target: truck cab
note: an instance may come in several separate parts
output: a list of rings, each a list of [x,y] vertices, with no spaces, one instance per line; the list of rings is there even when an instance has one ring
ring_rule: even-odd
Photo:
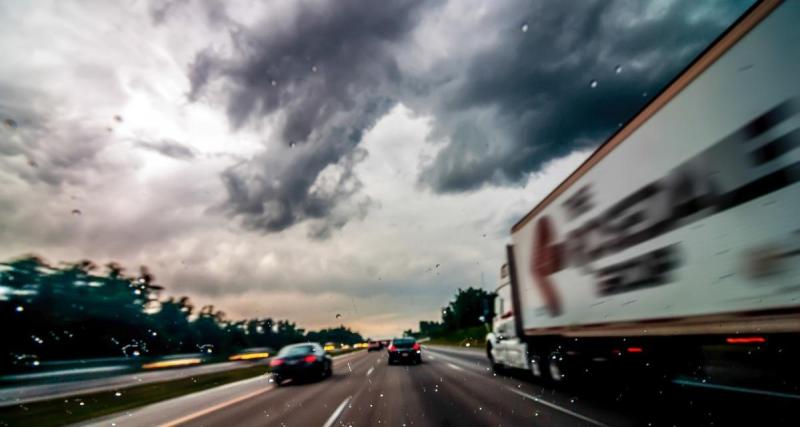
[[[515,323],[512,300],[512,294],[508,264],[504,264],[501,269],[496,293],[494,310],[495,316],[492,320],[492,331],[487,335],[486,342],[487,356],[490,360],[495,371],[499,371],[506,368],[529,369],[527,345],[517,334]]]

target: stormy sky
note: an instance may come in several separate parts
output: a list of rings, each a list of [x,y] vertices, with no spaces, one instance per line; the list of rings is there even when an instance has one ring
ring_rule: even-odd
[[[307,329],[345,324],[367,335],[392,335],[437,315],[459,286],[494,287],[511,225],[634,114],[749,6],[745,1],[476,1],[472,0],[136,1],[118,2],[13,1],[0,3],[0,222],[0,258],[6,260],[31,252],[54,262],[88,258],[100,262],[115,260],[132,269],[147,264],[170,295],[188,295],[199,304],[212,303],[233,317],[291,318]]]

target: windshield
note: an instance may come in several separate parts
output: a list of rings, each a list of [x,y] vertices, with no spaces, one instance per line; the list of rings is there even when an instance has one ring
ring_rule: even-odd
[[[800,425],[800,131],[800,0],[125,0],[4,1],[0,10],[0,427],[68,425],[485,426],[550,425],[643,426]]]

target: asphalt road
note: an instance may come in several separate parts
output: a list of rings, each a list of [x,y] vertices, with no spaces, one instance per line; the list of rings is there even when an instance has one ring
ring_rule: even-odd
[[[708,407],[700,405],[701,399],[691,392],[674,399],[656,391],[656,396],[636,395],[624,396],[621,392],[603,393],[551,389],[531,381],[524,375],[503,376],[491,373],[482,352],[436,347],[423,347],[424,364],[418,365],[388,365],[385,352],[358,352],[334,359],[334,377],[323,381],[303,384],[290,384],[278,389],[263,376],[159,403],[126,413],[98,420],[92,425],[211,426],[371,426],[508,426],[535,425],[574,426],[689,425],[736,425],[735,421],[748,419],[748,414],[762,420],[772,420],[769,425],[799,425],[790,405],[786,412],[791,419],[773,419],[758,411],[773,409],[761,405],[761,401],[748,399],[755,407],[738,406],[728,395],[720,400],[707,399]],[[732,417],[707,418],[728,411]]]

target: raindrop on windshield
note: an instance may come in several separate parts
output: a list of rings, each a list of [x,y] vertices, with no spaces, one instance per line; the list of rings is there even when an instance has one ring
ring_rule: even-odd
[[[27,162],[29,166],[34,167],[38,167],[38,163],[34,160],[29,158]]]
[[[294,148],[296,146],[296,142],[295,141],[291,141],[289,144],[290,148]]]
[[[318,70],[319,69],[315,66],[312,66],[312,72],[317,72]]]
[[[214,349],[214,346],[210,344],[206,344],[198,346],[198,349],[203,353],[212,353]]]
[[[590,87],[592,88],[596,88],[598,85],[598,81],[596,80],[591,80],[590,83]]]
[[[16,312],[22,312],[24,311],[24,307],[22,306],[17,306],[16,308]]]
[[[271,80],[271,86],[273,86],[273,87],[277,85],[277,84],[276,80]]]
[[[614,70],[616,74],[620,74],[622,71],[622,67],[621,65],[617,65]]]
[[[116,122],[120,122],[120,124],[123,120],[121,116],[120,115],[116,115],[115,114],[114,119]]]
[[[335,317],[337,318],[335,319],[338,319],[342,317],[342,315],[338,313],[337,313]]]
[[[527,23],[523,23],[525,24],[522,24],[521,29],[522,32],[527,32],[529,28],[529,27]]]
[[[77,209],[73,209],[71,212],[72,214],[76,216],[80,216],[82,214],[81,210]]]
[[[18,125],[16,121],[12,119],[6,118],[8,119],[4,119],[3,122],[4,126],[8,129],[16,129]]]

